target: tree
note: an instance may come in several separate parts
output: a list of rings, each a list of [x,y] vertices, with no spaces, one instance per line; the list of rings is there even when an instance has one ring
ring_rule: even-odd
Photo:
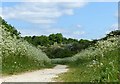
[[[50,45],[53,45],[55,41],[55,34],[51,34],[49,35]]]
[[[50,34],[49,36],[50,44],[52,44],[53,46],[54,42],[61,43],[62,43],[63,37],[64,36],[60,33],[56,33],[58,34]]]
[[[37,36],[33,36],[32,39],[32,44],[36,46],[38,45],[39,41],[38,37]]]
[[[39,40],[38,44],[42,46],[49,46],[49,42],[50,42],[48,37],[46,36],[42,36],[44,35],[40,36],[39,37],[38,36]]]
[[[65,44],[67,44],[67,38],[63,37],[62,43]]]
[[[58,43],[62,43],[63,37],[64,36],[60,33],[57,33],[55,37],[56,39],[57,44]]]

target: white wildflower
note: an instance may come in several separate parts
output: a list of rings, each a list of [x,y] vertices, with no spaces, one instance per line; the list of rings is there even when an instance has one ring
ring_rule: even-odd
[[[103,64],[104,63],[100,63],[101,67]]]

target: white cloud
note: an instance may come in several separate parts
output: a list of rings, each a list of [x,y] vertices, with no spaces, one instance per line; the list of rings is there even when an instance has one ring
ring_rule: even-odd
[[[77,1],[79,2],[67,2],[64,4],[63,2],[63,6],[67,8],[75,8],[79,7],[83,7],[89,2],[81,1],[83,2]],[[68,3],[70,4],[65,4]]]
[[[79,24],[78,23],[76,27],[78,28],[82,28],[83,27]]]
[[[68,2],[66,3],[50,2],[46,3],[36,2],[25,2],[14,6],[8,7],[4,7],[2,8],[3,18],[8,19],[15,19],[27,21],[33,23],[39,23],[43,24],[46,23],[44,24],[49,23],[55,23],[59,17],[63,16],[64,15],[73,15],[74,13],[74,8],[80,7],[84,7],[82,6],[85,5],[85,2],[77,2],[71,3],[73,2],[69,3]],[[50,0],[45,0],[48,1]]]
[[[37,23],[40,24],[38,23],[42,24],[46,24],[55,23],[55,21],[51,19],[44,19],[40,20],[28,20],[33,23]]]
[[[74,15],[73,9],[67,9],[63,11],[65,14],[70,15]]]
[[[75,35],[82,35],[86,33],[83,31],[76,31],[72,33]]]
[[[1,9],[3,10],[2,13],[4,15],[3,18],[7,19],[11,19],[15,20],[14,19],[25,21],[32,23],[34,23],[36,26],[33,25],[33,26],[29,28],[24,28],[24,29],[22,28],[17,30],[20,30],[22,36],[29,35],[48,35],[52,33],[59,33],[68,34],[73,33],[73,31],[69,31],[64,29],[65,28],[57,28],[51,27],[52,23],[56,23],[59,17],[60,18],[61,16],[68,15],[74,15],[74,9],[76,8],[80,8],[86,5],[88,3],[82,2],[70,2],[72,3],[68,2],[63,3],[57,2],[50,2],[44,3],[36,2],[38,3],[34,2],[25,2],[9,7],[5,7],[5,6]],[[76,32],[76,34],[81,34],[84,32]]]

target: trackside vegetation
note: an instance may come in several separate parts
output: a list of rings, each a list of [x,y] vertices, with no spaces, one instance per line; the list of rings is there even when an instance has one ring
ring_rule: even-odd
[[[34,70],[46,67],[51,67],[51,61],[46,55],[46,54],[41,51],[41,50],[30,44],[28,42],[21,38],[19,34],[14,27],[13,27],[6,22],[2,19],[0,20],[4,23],[0,25],[0,35],[1,33],[0,38],[1,38],[0,41],[0,51],[1,49],[0,57],[0,61],[2,61],[2,65],[1,63],[0,66],[2,66],[2,74],[5,75],[16,74],[22,72]]]
[[[120,62],[119,58],[120,54],[119,50],[120,50],[119,42],[120,36],[118,35],[113,35],[109,37],[108,36],[106,40],[99,40],[95,45],[95,46],[90,47],[84,50],[77,54],[72,57],[60,59],[53,59],[53,62],[56,63],[68,64],[70,69],[67,73],[59,75],[58,80],[61,80],[67,82],[120,82],[120,72],[119,70],[120,66]],[[120,31],[116,31],[114,32],[119,32],[120,35]]]

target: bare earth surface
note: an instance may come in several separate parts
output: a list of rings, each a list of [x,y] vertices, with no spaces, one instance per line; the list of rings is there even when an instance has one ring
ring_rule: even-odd
[[[51,69],[45,69],[31,72],[25,73],[18,75],[14,75],[7,77],[0,78],[0,82],[2,79],[2,82],[57,82],[53,80],[55,79],[54,78],[58,76],[58,74],[63,73],[68,71],[67,66],[65,65],[58,65],[53,68]]]

